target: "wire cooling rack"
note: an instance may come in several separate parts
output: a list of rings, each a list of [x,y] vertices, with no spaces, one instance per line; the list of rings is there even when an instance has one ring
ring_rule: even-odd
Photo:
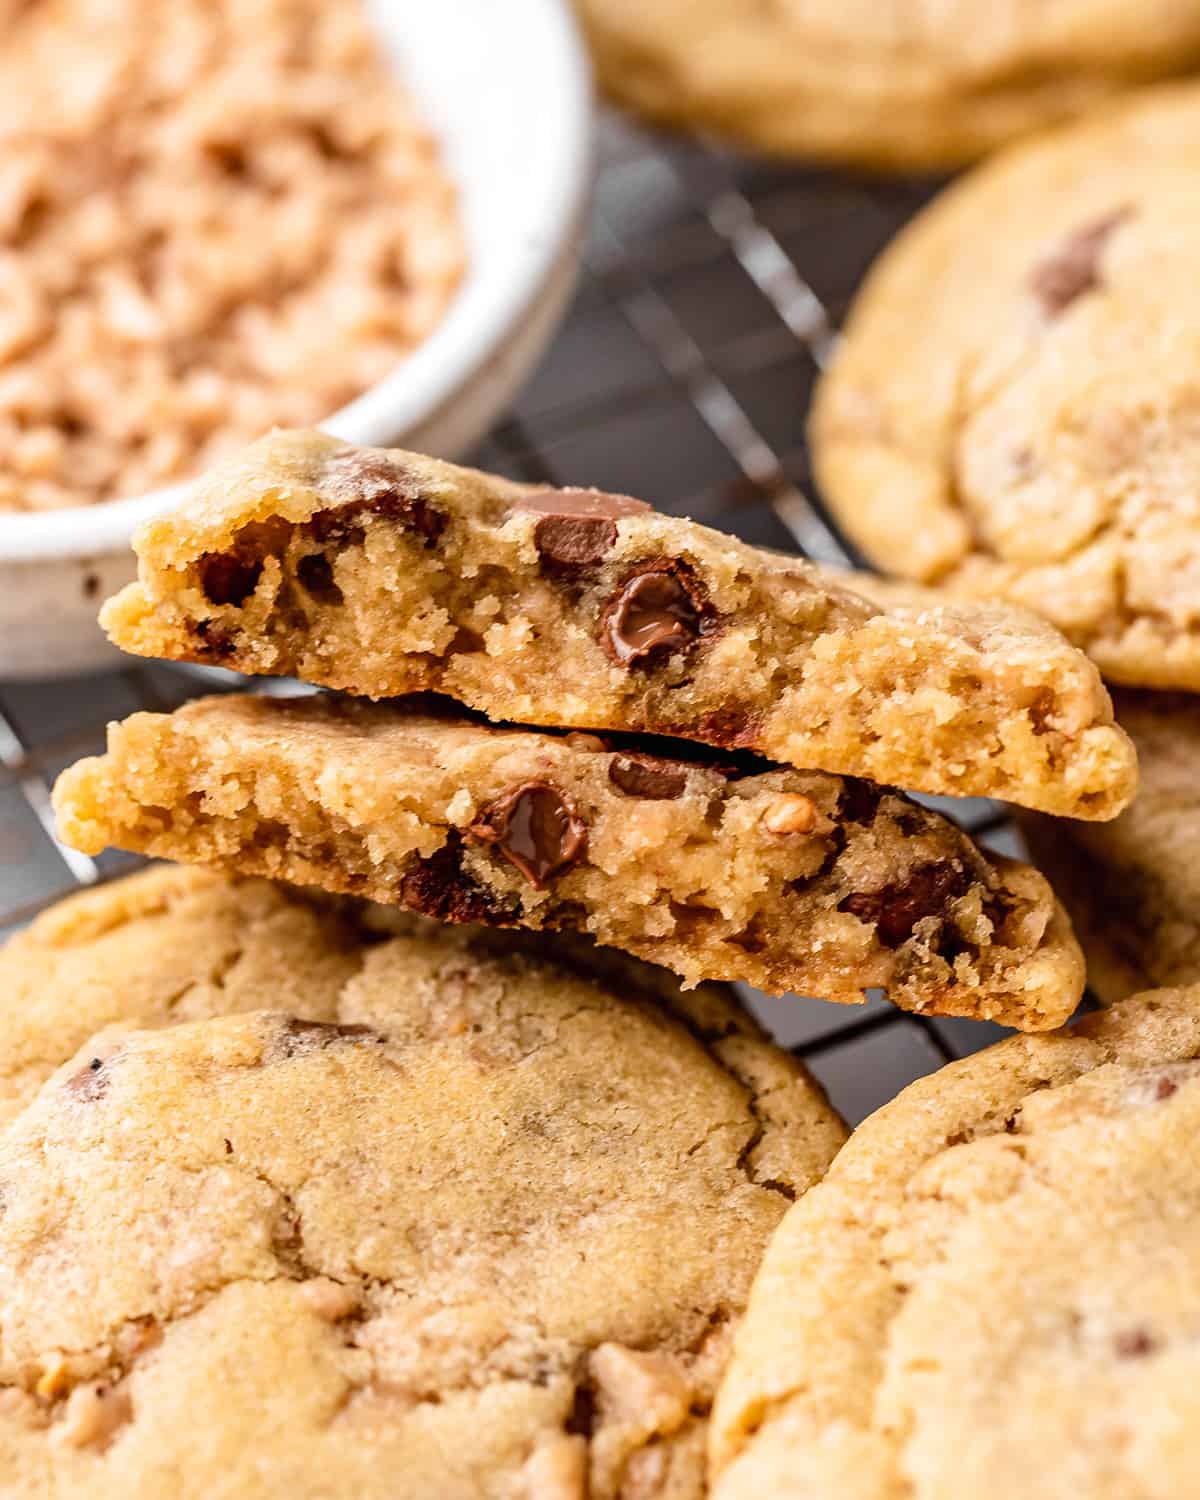
[[[935,182],[867,183],[830,174],[754,163],[695,144],[653,136],[611,115],[601,121],[598,177],[581,285],[566,322],[540,369],[505,420],[471,458],[477,465],[533,482],[589,485],[643,496],[668,513],[685,514],[750,540],[838,565],[858,561],[814,497],[802,427],[811,389],[862,271],[893,233],[936,189]],[[106,722],[141,709],[169,709],[204,689],[185,672],[131,661],[124,668],[70,682],[0,684],[0,937],[74,889],[132,870],[140,861],[114,852],[93,860],[61,847],[54,838],[48,789],[63,766],[102,747]],[[848,1120],[856,1122],[915,1078],[996,1039],[1001,1029],[984,1023],[912,1017],[875,998],[858,1008],[793,997],[773,999],[747,991],[748,1000],[777,1038],[804,1058]],[[993,847],[1019,853],[1015,833],[996,804],[924,799],[941,806]]]

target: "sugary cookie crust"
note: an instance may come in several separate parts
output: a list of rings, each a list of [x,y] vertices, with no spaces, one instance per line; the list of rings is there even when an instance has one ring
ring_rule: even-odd
[[[1200,1310],[1200,1181],[1193,1144],[1200,1124],[1200,988],[1151,992],[1049,1037],[1012,1039],[916,1083],[857,1130],[824,1182],[791,1211],[768,1248],[715,1410],[712,1432],[716,1500],[876,1500],[881,1497],[1059,1500],[1108,1500],[1193,1494],[1200,1485],[1194,1345]]]
[[[441,919],[580,931],[673,969],[687,979],[740,979],[762,988],[858,1003],[867,987],[883,986],[898,1004],[919,1011],[980,1016],[1035,1030],[1062,1024],[1083,992],[1082,958],[1048,886],[1036,871],[982,854],[951,822],[895,793],[823,773],[774,769],[754,758],[694,760],[682,743],[499,730],[423,703],[400,707],[318,697],[291,699],[228,696],[192,702],[169,716],[142,714],[111,728],[107,756],[79,763],[61,776],[54,797],[66,842],[93,853],[110,844],[404,905]]]
[[[791,0],[749,7],[737,0],[576,0],[608,94],[656,120],[716,132],[759,150],[878,167],[907,169],[955,166],[1019,134],[1094,107],[1135,82],[1187,72],[1200,56],[1200,21],[1191,7],[1166,0],[993,0],[984,7],[966,0],[933,5],[924,0],[847,5],[828,0]]]
[[[941,585],[963,598],[1001,597],[1038,611],[1088,652],[1111,680],[1134,686],[1200,690],[1200,414],[1193,375],[1200,352],[1200,315],[1193,313],[1193,265],[1200,238],[1189,189],[1197,168],[1200,87],[1188,85],[1150,91],[1115,112],[1013,150],[946,192],[883,252],[852,311],[840,351],[818,390],[810,432],[818,480],[842,524],[867,555],[883,569]]]
[[[281,1493],[394,1500],[396,1495],[547,1500],[701,1496],[707,1406],[765,1238],[791,1199],[821,1174],[843,1134],[819,1092],[716,986],[683,996],[659,974],[643,989],[626,961],[603,984],[523,954],[490,952],[456,930],[423,928],[388,940],[370,934],[370,912],[320,913],[262,881],[237,882],[195,871],[154,871],[65,903],[0,953],[0,988],[40,971],[59,1005],[42,1015],[41,1060],[69,1058],[79,1022],[118,1020],[58,1069],[0,1138],[5,1211],[0,1218],[0,1464],[7,1495],[275,1500]],[[167,938],[204,952],[232,987],[187,980]],[[244,980],[252,968],[300,1013],[235,1009],[260,998]],[[242,950],[226,968],[210,955],[240,921]],[[313,963],[338,937],[342,976]],[[78,1013],[84,954],[99,973]],[[0,1013],[6,1044],[20,1012],[10,1003]]]
[[[728,748],[752,748],[777,761],[931,792],[997,796],[1071,816],[1110,818],[1130,799],[1137,775],[1132,750],[1112,722],[1109,700],[1093,666],[1053,633],[992,609],[880,610],[800,559],[763,552],[691,522],[658,515],[637,501],[586,491],[541,491],[397,451],[357,450],[315,433],[278,433],[251,448],[239,463],[215,472],[186,505],[146,525],[136,537],[141,579],[107,604],[101,617],[114,642],[135,653],[216,663],[254,673],[283,674],[377,699],[414,691],[441,691],[499,720],[670,734]]]

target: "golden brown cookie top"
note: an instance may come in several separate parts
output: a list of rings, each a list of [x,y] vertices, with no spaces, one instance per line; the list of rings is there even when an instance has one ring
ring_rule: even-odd
[[[890,572],[941,584],[963,599],[1001,598],[1038,611],[1089,653],[1109,678],[1131,686],[1200,689],[1200,514],[1196,481],[1200,408],[1193,378],[1200,327],[1188,296],[1200,230],[1191,209],[1200,90],[1190,85],[1148,91],[1119,110],[1014,149],[947,190],[883,253],[852,310],[843,343],[817,395],[811,435],[819,481],[843,525],[873,560]]]
[[[713,1417],[718,1500],[769,1494],[818,1500],[903,1494],[918,1500],[961,1494],[984,1500],[1190,1495],[1200,1482],[1195,1443],[1196,1396],[1194,1330],[1200,1315],[1200,1177],[1192,1144],[1200,1121],[1200,988],[1149,992],[1050,1037],[1012,1039],[916,1083],[858,1128],[826,1179],[791,1211],[767,1252]]]
[[[5,1211],[0,1221],[0,1458],[8,1493],[105,1496],[383,1496],[578,1495],[612,1496],[635,1481],[646,1495],[700,1496],[705,1417],[720,1364],[764,1242],[790,1200],[818,1176],[842,1137],[834,1115],[794,1061],[768,1044],[720,989],[639,988],[629,963],[596,982],[578,970],[475,947],[468,939],[426,929],[387,939],[361,928],[347,973],[304,1017],[271,1009],[221,1015],[228,1002],[210,991],[208,1017],[142,1030],[135,997],[126,1019],[88,1040],[9,1124],[0,1152]],[[103,904],[81,897],[60,931],[25,947],[103,942]],[[129,997],[154,975],[161,944],[125,963]],[[272,892],[269,886],[187,875],[193,897],[224,891]]]

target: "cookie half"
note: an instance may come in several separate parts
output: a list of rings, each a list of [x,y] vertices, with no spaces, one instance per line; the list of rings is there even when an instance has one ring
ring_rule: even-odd
[[[787,1207],[824,1169],[843,1132],[800,1066],[766,1042],[722,990],[642,989],[627,977],[599,982],[556,964],[487,952],[453,931],[381,939],[331,916],[309,916],[308,937],[339,921],[342,982],[312,972],[323,946],[304,948],[301,902],[265,885],[191,872],[155,872],[66,904],[0,955],[0,987],[44,964],[47,991],[60,987],[62,1031],[46,1016],[41,1064],[65,1061],[6,1128],[0,1150],[5,1211],[0,1220],[0,1462],[9,1496],[337,1497],[618,1496],[701,1497],[707,1406],[765,1240]],[[81,1014],[64,987],[90,951],[113,987],[83,976],[95,1020],[122,1018],[71,1055]],[[226,971],[232,993],[203,977],[180,989],[188,959],[167,951],[166,939],[188,941],[199,977],[240,922],[244,949]],[[236,1011],[251,967],[304,1012]],[[7,1003],[0,1016],[6,1043],[19,1012]]]
[[[1195,370],[1200,351],[1200,318],[1191,291],[1200,227],[1192,206],[1200,116],[1200,85],[1150,91],[1125,107],[1011,151],[945,192],[884,251],[853,308],[840,350],[818,390],[810,434],[818,480],[841,524],[873,562],[886,571],[940,584],[963,598],[1003,598],[1037,610],[1090,654],[1108,678],[1127,685],[1200,691],[1200,467]]]
[[[1016,136],[1101,104],[1135,83],[1188,72],[1200,61],[1200,17],[1192,6],[1169,0],[1084,0],[1070,4],[999,0],[982,7],[973,0],[950,0],[935,8],[915,2],[847,6],[828,0],[747,6],[742,0],[576,0],[606,93],[654,120],[715,133],[759,151],[881,168],[906,169],[955,166]]]
[[[1200,700],[1186,695],[1143,693],[1125,690],[1114,695],[1119,718],[1137,746],[1143,774],[1138,798],[1116,821],[1085,831],[1074,822],[1029,815],[1021,823],[1039,866],[1047,872],[1072,917],[1087,958],[1089,983],[1101,998],[1110,1003],[1144,987],[1200,983]]]
[[[720,747],[753,749],[776,761],[933,792],[996,796],[1070,816],[1109,818],[1130,799],[1135,783],[1135,762],[1094,667],[1059,636],[987,613],[881,610],[800,559],[767,553],[689,521],[657,514],[637,500],[581,490],[538,490],[398,451],[356,449],[316,433],[277,433],[210,478],[186,505],[147,524],[137,536],[141,578],[106,605],[101,618],[116,644],[138,654],[212,663],[251,673],[285,675],[375,699],[433,690],[508,722],[674,735]]]
[[[1200,988],[1149,992],[1053,1036],[1010,1040],[916,1083],[857,1129],[824,1182],[792,1209],[768,1249],[713,1417],[714,1496],[719,1500],[829,1500],[889,1496],[1048,1500],[1191,1495],[1200,1489],[1195,1329],[1200,1321],[1200,1172],[1193,1143],[1200,1126]]]
[[[1075,1008],[1083,988],[1082,956],[1049,886],[1035,870],[982,852],[950,821],[892,791],[823,773],[775,769],[753,758],[695,760],[681,741],[610,743],[596,736],[493,728],[456,713],[316,696],[291,699],[231,696],[194,701],[170,715],[140,714],[110,729],[108,755],[80,762],[61,776],[54,796],[65,841],[95,853],[107,845],[273,877],[404,906],[440,919],[576,931],[673,969],[687,980],[743,980],[773,993],[799,992],[854,1003],[876,985],[909,1010],[987,1017],[1034,1030],[1061,1024]]]

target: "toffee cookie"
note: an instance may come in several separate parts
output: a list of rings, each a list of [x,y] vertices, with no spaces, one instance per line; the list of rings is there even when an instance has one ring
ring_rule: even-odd
[[[441,919],[577,931],[673,969],[687,979],[741,979],[763,989],[858,1003],[867,987],[882,985],[897,1004],[913,1010],[984,1017],[1035,1030],[1058,1025],[1072,1013],[1083,987],[1082,958],[1047,882],[1030,868],[983,853],[950,821],[895,792],[831,774],[777,769],[750,756],[696,759],[696,747],[677,741],[607,741],[596,736],[498,729],[425,704],[403,707],[316,696],[293,699],[226,696],[192,702],[170,715],[140,714],[110,729],[108,755],[81,762],[61,776],[54,796],[65,841],[94,853],[109,844],[396,903]]]
[[[758,150],[885,169],[955,166],[1021,133],[1099,105],[1132,84],[1186,72],[1200,63],[1200,15],[1192,5],[1162,0],[993,0],[982,6],[970,0],[843,4],[830,0],[792,0],[748,6],[740,0],[576,0],[607,94],[655,120],[716,133]]]
[[[894,241],[875,266],[851,314],[843,343],[818,391],[811,431],[818,482],[848,534],[878,566],[971,599],[1002,598],[1037,610],[1089,653],[1110,679],[1127,685],[1200,691],[1200,402],[1193,373],[1200,358],[1200,319],[1190,296],[1200,225],[1191,210],[1200,126],[1200,85],[1150,91],[1125,107],[1016,149],[951,188]]]
[[[858,1128],[824,1181],[792,1209],[767,1250],[716,1406],[711,1428],[715,1500],[868,1500],[970,1496],[972,1500],[1145,1500],[1200,1492],[1196,1331],[1200,1318],[1200,988],[1149,992],[1051,1036],[1012,1039],[916,1083]]]
[[[1200,700],[1182,695],[1142,693],[1119,690],[1115,699],[1120,720],[1137,744],[1142,773],[1140,796],[1120,817],[1100,830],[1031,814],[1021,823],[1039,866],[1047,871],[1072,917],[1087,956],[1089,985],[1109,1004],[1143,987],[1200,983]]]
[[[92,1039],[55,1073],[0,1138],[0,1463],[6,1496],[158,1500],[340,1500],[610,1500],[629,1495],[696,1500],[703,1494],[706,1413],[765,1240],[792,1199],[820,1175],[842,1137],[838,1122],[794,1061],[768,1044],[719,989],[684,997],[593,980],[524,956],[491,954],[437,933],[359,945],[353,970],[320,1021],[262,1009],[144,1030],[112,1028]]]
[[[1110,818],[1131,798],[1136,778],[1132,749],[1111,721],[1111,704],[1092,664],[1053,631],[1002,611],[880,609],[798,558],[769,553],[626,497],[576,490],[536,490],[408,453],[355,449],[320,434],[275,433],[209,479],[187,504],[146,524],[136,538],[141,578],[106,605],[101,618],[116,644],[138,654],[213,663],[252,673],[286,675],[376,699],[420,691],[442,692],[494,718],[532,724],[666,734],[766,755],[774,761],[933,792],[994,796],[1070,816]]]

